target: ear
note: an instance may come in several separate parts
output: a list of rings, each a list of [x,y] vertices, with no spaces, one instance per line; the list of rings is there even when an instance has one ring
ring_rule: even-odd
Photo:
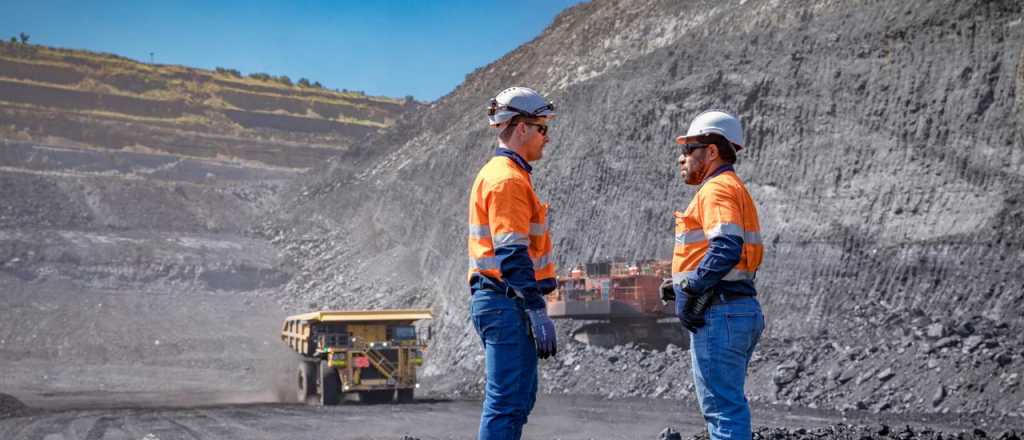
[[[707,158],[706,158],[709,162],[714,160],[720,157],[717,144],[710,144],[707,148]]]

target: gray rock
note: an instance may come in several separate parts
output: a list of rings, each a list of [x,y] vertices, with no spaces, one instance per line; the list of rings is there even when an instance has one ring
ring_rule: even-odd
[[[666,427],[659,433],[658,440],[682,440],[681,434],[670,427]]]
[[[947,335],[947,330],[945,326],[941,323],[934,323],[926,327],[925,333],[929,338],[934,339],[939,339]]]
[[[962,349],[963,353],[969,353],[973,352],[984,342],[985,338],[979,335],[972,335],[963,340]]]
[[[973,334],[975,331],[975,327],[968,322],[963,322],[956,327],[955,331],[959,336],[963,337],[967,337]]]
[[[876,378],[884,382],[885,381],[887,381],[896,375],[892,368],[887,368],[877,374]]]
[[[1002,351],[995,354],[993,358],[999,366],[1003,367],[1012,363],[1013,359],[1012,355],[1005,351]]]
[[[791,383],[797,378],[802,368],[800,364],[795,361],[788,361],[777,366],[772,378],[774,384],[781,386]]]
[[[960,338],[954,335],[940,339],[934,343],[931,347],[931,351],[934,351],[943,348],[954,346],[960,343]]]
[[[945,400],[947,393],[945,386],[939,385],[934,394],[931,400],[931,404],[934,408],[938,406]]]

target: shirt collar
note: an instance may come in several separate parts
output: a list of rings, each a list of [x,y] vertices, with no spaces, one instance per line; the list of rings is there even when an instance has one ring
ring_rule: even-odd
[[[528,173],[532,173],[532,166],[516,152],[510,149],[499,146],[494,154],[497,156],[504,156],[510,158]]]
[[[702,184],[719,175],[726,172],[730,172],[730,171],[734,172],[733,164],[724,164],[718,168],[703,180]]]

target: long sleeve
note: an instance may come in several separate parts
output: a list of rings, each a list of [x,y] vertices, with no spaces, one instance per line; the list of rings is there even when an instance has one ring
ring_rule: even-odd
[[[527,309],[545,308],[546,304],[535,277],[534,265],[528,251],[531,213],[533,209],[530,196],[532,189],[521,181],[511,179],[496,184],[487,199],[490,231],[493,238],[495,255],[503,281],[523,299]]]

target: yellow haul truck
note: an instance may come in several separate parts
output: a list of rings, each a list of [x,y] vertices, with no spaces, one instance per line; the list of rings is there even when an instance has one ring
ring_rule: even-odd
[[[416,386],[416,367],[422,364],[426,343],[418,339],[414,321],[433,318],[429,309],[406,309],[374,311],[320,311],[290,316],[285,319],[281,334],[282,341],[302,356],[297,373],[298,399],[305,402],[316,394],[321,405],[336,405],[344,396],[353,396],[364,402],[379,402],[397,399],[403,402],[413,401]]]

